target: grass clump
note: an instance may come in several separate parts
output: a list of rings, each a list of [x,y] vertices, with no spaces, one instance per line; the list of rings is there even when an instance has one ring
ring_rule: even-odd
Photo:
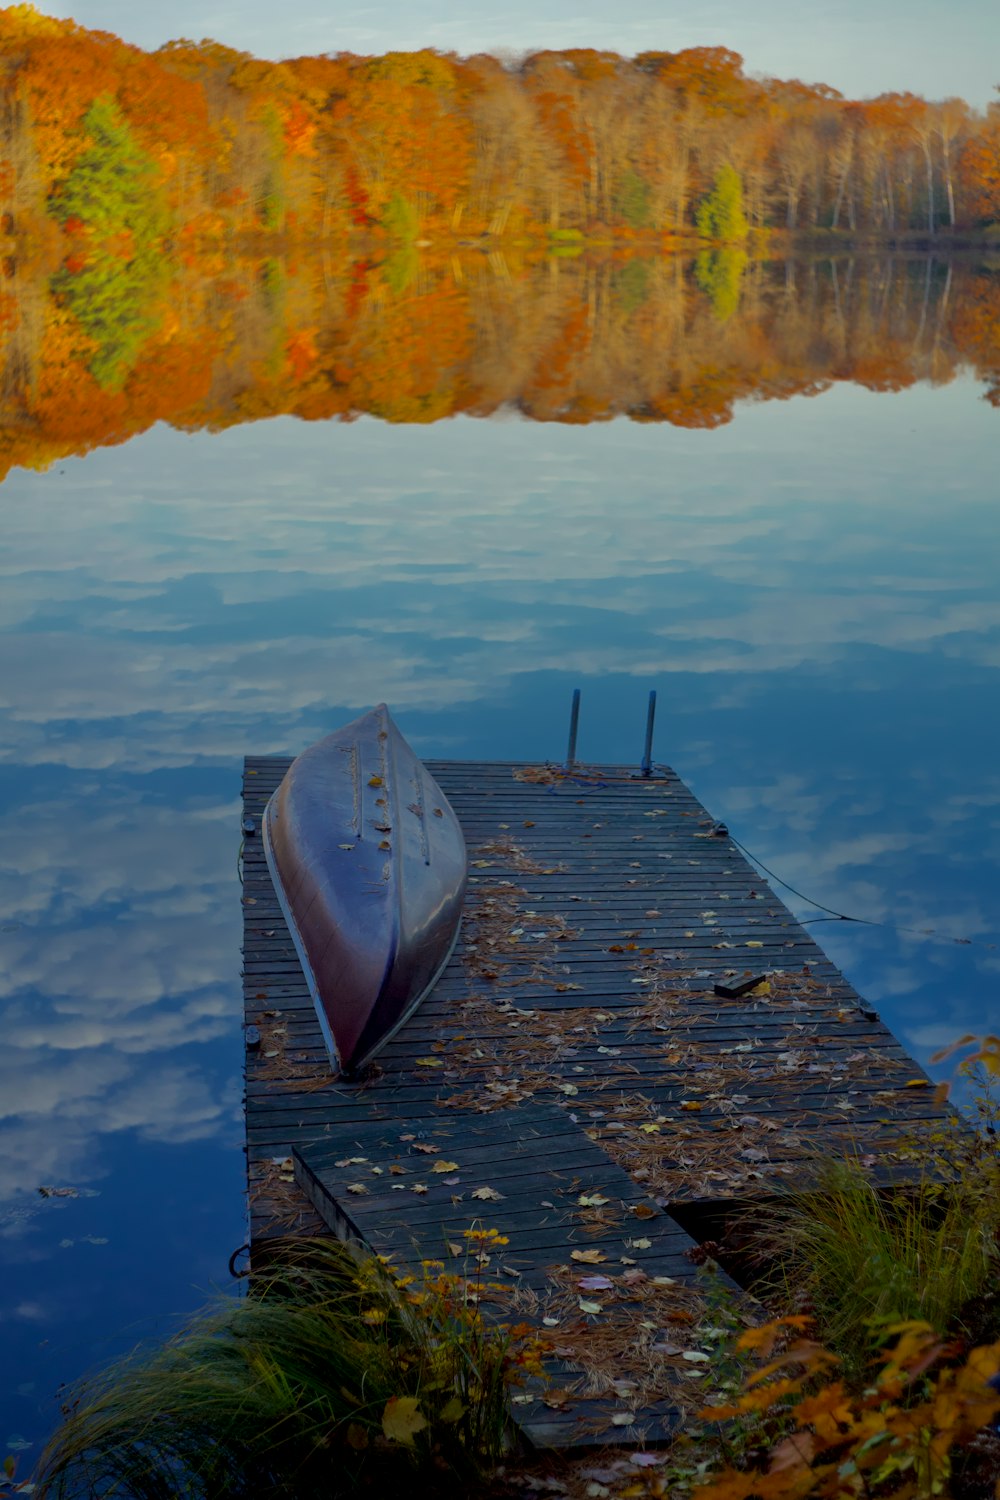
[[[997,1152],[993,1104],[979,1101],[980,1131],[956,1125],[924,1138],[906,1153],[922,1167],[918,1182],[892,1190],[871,1181],[869,1160],[830,1161],[820,1169],[814,1190],[779,1201],[757,1239],[760,1255],[771,1267],[771,1289],[783,1305],[808,1309],[824,1342],[840,1356],[846,1374],[860,1377],[872,1355],[873,1341],[887,1324],[922,1320],[942,1336],[957,1336],[973,1342],[1000,1338],[1000,1311],[996,1291],[1000,1262],[1000,1156]]]
[[[342,1244],[323,1240],[298,1245],[279,1267],[255,1282],[248,1298],[210,1309],[163,1349],[130,1357],[81,1389],[40,1462],[37,1497],[126,1496],[139,1500],[243,1500],[286,1497],[308,1500],[365,1492],[384,1494],[392,1482],[404,1482],[408,1495],[461,1493],[503,1450],[507,1423],[507,1383],[530,1356],[517,1332],[486,1326],[462,1278],[440,1274],[439,1263],[426,1263],[422,1283],[393,1275],[376,1260],[358,1262]]]

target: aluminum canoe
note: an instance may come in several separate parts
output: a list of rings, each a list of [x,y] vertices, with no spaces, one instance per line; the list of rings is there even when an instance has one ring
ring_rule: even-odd
[[[466,881],[467,855],[460,824],[446,797],[404,739],[383,703],[300,754],[267,804],[262,825],[264,847],[274,886],[306,975],[333,1066],[349,1074],[366,1065],[404,1023],[441,975],[457,939]]]

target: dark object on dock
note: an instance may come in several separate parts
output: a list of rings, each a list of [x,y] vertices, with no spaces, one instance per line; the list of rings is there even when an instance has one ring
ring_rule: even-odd
[[[262,823],[265,853],[278,898],[307,979],[332,1064],[351,1072],[366,1064],[394,1034],[436,982],[449,959],[457,937],[466,882],[466,849],[459,822],[443,793],[406,743],[383,704],[306,750],[293,763],[267,805]]]
[[[739,983],[726,983],[716,982],[713,986],[713,993],[721,998],[734,999],[749,994],[761,984],[765,982],[769,976],[765,972]]]

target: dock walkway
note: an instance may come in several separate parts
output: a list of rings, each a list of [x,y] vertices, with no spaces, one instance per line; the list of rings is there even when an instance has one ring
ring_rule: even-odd
[[[691,1314],[658,1305],[694,1290],[696,1250],[680,1221],[805,1182],[818,1159],[850,1152],[880,1178],[899,1170],[897,1147],[907,1132],[941,1116],[927,1078],[677,776],[659,765],[648,779],[624,767],[552,767],[504,763],[426,762],[460,818],[469,849],[470,875],[460,941],[441,981],[360,1084],[332,1077],[309,993],[270,880],[258,831],[264,807],[290,762],[252,757],[245,764],[244,813],[254,826],[244,848],[244,985],[247,1050],[246,1114],[252,1254],[286,1234],[332,1232],[366,1243],[404,1269],[463,1250],[463,1229],[486,1223],[509,1240],[502,1267],[528,1319],[555,1309],[572,1369],[587,1371],[586,1351],[573,1356],[572,1326],[619,1317],[629,1327],[634,1366],[599,1408],[552,1408],[526,1398],[521,1424],[535,1441],[561,1443],[621,1428],[632,1392],[684,1352],[661,1327],[698,1326]],[[677,1409],[663,1400],[642,1406],[640,1435],[651,1441],[671,1430]],[[598,1284],[599,1315],[585,1313],[587,1272]]]

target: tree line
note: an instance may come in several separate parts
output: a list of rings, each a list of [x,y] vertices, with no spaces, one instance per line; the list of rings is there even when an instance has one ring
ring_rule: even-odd
[[[904,92],[856,102],[823,85],[746,76],[740,56],[720,46],[643,53],[630,59],[590,48],[536,52],[508,62],[486,55],[462,58],[429,50],[372,57],[343,54],[267,62],[211,42],[176,41],[152,53],[17,4],[0,12],[0,197],[3,230],[44,257],[66,260],[70,275],[109,243],[123,260],[167,236],[175,250],[236,234],[322,235],[333,253],[361,235],[387,235],[395,239],[544,236],[554,243],[598,234],[739,240],[754,233],[816,233],[884,239],[962,233],[1000,224],[1000,102],[978,112],[956,97],[934,103]]]

